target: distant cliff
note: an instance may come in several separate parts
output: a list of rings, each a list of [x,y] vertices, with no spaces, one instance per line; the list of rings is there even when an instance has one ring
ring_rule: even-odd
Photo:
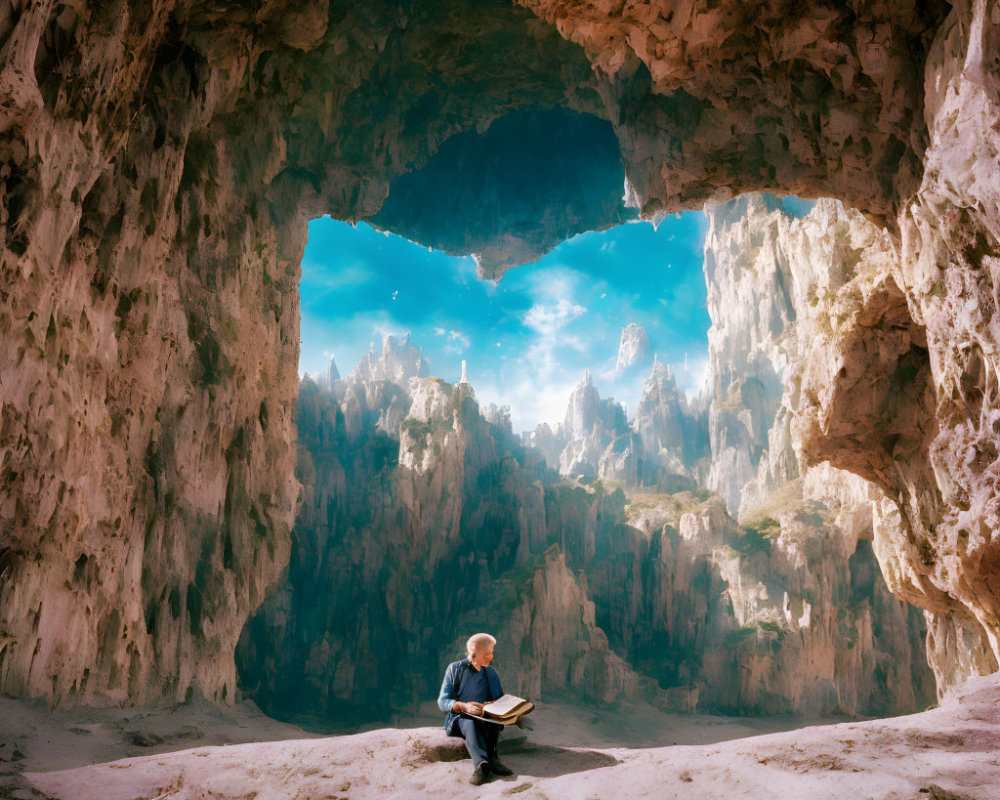
[[[837,508],[794,498],[752,527],[740,527],[708,492],[663,494],[589,486],[563,479],[533,450],[483,416],[470,385],[417,376],[400,366],[409,351],[390,339],[378,357],[405,385],[354,373],[329,389],[307,382],[300,387],[298,477],[305,490],[287,580],[246,625],[236,654],[243,688],[269,713],[286,718],[386,719],[434,696],[444,663],[461,655],[464,638],[474,630],[491,630],[498,638],[497,663],[508,689],[538,699],[563,691],[595,703],[637,696],[679,710],[712,709],[738,713],[805,712],[896,712],[924,705],[932,695],[931,677],[922,653],[922,617],[887,594],[869,545],[856,539],[864,524]],[[575,405],[579,419],[600,419],[601,400],[585,388]]]
[[[298,477],[304,487],[304,502],[293,533],[293,551],[287,583],[250,619],[236,654],[244,687],[274,716],[314,715],[348,720],[353,712],[381,718],[433,696],[445,662],[461,654],[457,642],[469,634],[458,623],[468,614],[482,608],[483,598],[501,577],[519,569],[547,548],[546,491],[535,478],[546,471],[508,432],[484,419],[469,384],[449,384],[434,377],[410,377],[405,387],[387,380],[372,380],[355,371],[348,380],[336,382],[333,393],[308,381],[300,387]],[[616,662],[580,603],[559,592],[544,611],[570,637],[587,643],[572,659],[580,671],[591,674],[590,662]],[[565,659],[560,650],[534,659],[536,671],[552,675],[547,658]],[[596,697],[616,696],[605,678],[592,681],[591,693]],[[482,627],[500,631],[509,623],[506,614],[482,620]],[[380,359],[395,368],[394,342],[388,339]],[[521,687],[517,674],[510,674],[505,684],[513,691]],[[566,572],[561,577],[575,587],[577,578]],[[629,672],[619,659],[618,673]],[[586,595],[577,585],[577,599]]]
[[[897,283],[895,243],[865,217],[833,200],[821,200],[801,219],[785,214],[776,199],[754,193],[730,202],[706,207],[709,221],[704,264],[712,326],[708,334],[713,378],[709,425],[712,452],[708,486],[722,496],[730,513],[745,520],[774,505],[776,496],[830,505],[831,498],[869,519],[858,536],[870,541],[891,591],[927,610],[928,654],[941,692],[970,675],[994,672],[997,663],[975,601],[965,606],[953,598],[976,596],[974,584],[956,579],[953,565],[970,561],[948,554],[985,547],[982,516],[940,511],[935,486],[956,457],[973,472],[996,455],[992,442],[967,449],[946,443],[959,434],[940,421],[927,332]],[[933,458],[921,454],[939,436]]]
[[[690,404],[678,387],[670,369],[649,352],[649,359],[633,359],[645,336],[629,330],[638,326],[623,328],[622,345],[627,351],[625,359],[619,350],[619,362],[629,366],[622,374],[641,380],[636,370],[645,361],[650,369],[642,384],[642,393],[634,417],[629,421],[624,407],[612,398],[602,398],[588,371],[569,397],[564,422],[554,427],[544,423],[522,437],[523,444],[537,450],[547,463],[565,477],[616,482],[626,487],[673,491],[696,488],[705,483],[709,452],[707,412],[698,403]]]

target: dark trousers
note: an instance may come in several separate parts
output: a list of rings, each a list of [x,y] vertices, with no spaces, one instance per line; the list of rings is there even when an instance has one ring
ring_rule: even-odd
[[[480,763],[496,756],[497,742],[501,726],[467,718],[461,717],[457,720],[458,725],[474,764],[477,768]]]

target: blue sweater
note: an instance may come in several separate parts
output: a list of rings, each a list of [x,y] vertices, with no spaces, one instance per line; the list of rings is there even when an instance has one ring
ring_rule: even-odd
[[[501,698],[503,692],[498,673],[490,666],[482,667],[486,675],[488,696],[483,698],[466,697],[467,692],[462,690],[464,686],[471,688],[472,678],[476,676],[476,671],[467,658],[452,663],[447,667],[442,684],[438,699],[439,708],[447,714],[445,722],[445,730],[450,735],[460,735],[453,732],[455,723],[459,715],[454,713],[452,709],[455,703],[460,700],[464,701],[487,702]]]

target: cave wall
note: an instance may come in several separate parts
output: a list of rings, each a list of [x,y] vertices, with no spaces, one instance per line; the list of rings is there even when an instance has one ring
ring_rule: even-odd
[[[875,548],[895,590],[930,609],[938,670],[957,679],[971,668],[955,642],[979,641],[975,670],[995,669],[1000,652],[994,426],[997,365],[997,47],[994,3],[786,3],[590,4],[477,2],[356,4],[344,2],[101,3],[0,2],[0,234],[0,537],[0,691],[64,702],[151,702],[189,697],[232,698],[232,649],[243,621],[287,563],[296,504],[291,408],[296,392],[298,270],[309,217],[324,213],[355,220],[376,214],[395,176],[424,165],[447,138],[522,108],[560,106],[608,120],[618,137],[631,199],[648,216],[755,188],[835,196],[888,226],[900,257],[888,272],[915,323],[926,332],[930,383],[913,467],[885,477],[889,505],[879,517]],[[834,370],[800,411],[814,457],[853,468],[860,444],[828,436],[855,385]],[[518,260],[552,240],[536,229],[517,241]],[[868,323],[826,343],[846,346],[872,332]],[[483,269],[494,276],[510,265],[501,247]],[[469,251],[485,249],[470,231]]]
[[[898,249],[892,238],[858,213],[832,200],[822,200],[802,219],[789,218],[774,199],[752,194],[724,204],[708,204],[709,230],[704,254],[713,326],[709,335],[714,378],[711,423],[713,458],[710,485],[722,493],[731,512],[745,520],[792,489],[811,499],[823,501],[832,484],[835,495],[845,486],[855,506],[874,505],[874,543],[886,580],[897,594],[924,608],[928,618],[928,654],[942,692],[970,674],[990,673],[996,668],[986,632],[948,592],[938,562],[935,518],[942,504],[938,487],[952,480],[933,461],[932,450],[955,445],[954,419],[943,418],[934,411],[941,390],[932,368],[928,331],[915,319],[903,290]],[[837,473],[844,469],[868,482],[854,486]],[[981,565],[987,582],[993,569],[987,556]]]
[[[753,530],[775,515],[792,526],[825,517],[824,534],[813,536],[805,548],[783,529],[775,546],[813,555],[820,546],[828,555],[811,562],[816,570],[830,569],[844,550],[850,553],[848,575],[817,582],[829,590],[824,608],[837,608],[837,628],[873,632],[886,648],[904,630],[933,630],[933,619],[911,623],[862,622],[842,591],[871,581],[862,568],[879,569],[873,554],[885,544],[876,534],[874,509],[885,506],[887,481],[874,482],[871,466],[877,463],[880,476],[890,475],[900,462],[919,469],[919,431],[929,417],[925,405],[931,388],[924,331],[907,316],[903,295],[883,277],[897,259],[890,237],[855,210],[847,209],[837,200],[823,199],[793,214],[775,197],[752,193],[725,203],[705,205],[708,219],[704,265],[712,327],[708,336],[713,378],[710,433],[713,453],[709,484],[723,495],[728,510]],[[825,387],[816,375],[829,373],[832,362],[845,376],[852,371],[858,383],[843,417],[827,434],[842,446],[833,464],[813,448],[800,423]],[[885,688],[908,685],[899,675],[900,661],[876,658]],[[916,693],[930,694],[927,664],[914,665],[911,682]],[[852,346],[828,344],[835,330],[857,330]],[[885,615],[887,594],[880,574],[872,605]],[[886,361],[875,365],[855,354],[866,349]],[[857,653],[842,647],[834,650],[833,663]],[[951,680],[935,667],[938,686],[946,687]],[[882,299],[875,314],[864,298],[872,296]],[[823,626],[823,611],[818,611],[809,624]],[[841,664],[831,677],[834,686],[845,667]],[[913,653],[925,649],[916,640],[910,642]],[[966,666],[975,659],[976,647],[965,658]],[[886,443],[895,450],[890,459],[885,455]],[[906,612],[911,618],[920,611],[911,606]],[[839,683],[839,690],[860,683]]]
[[[958,4],[937,35],[926,66],[926,115],[930,138],[921,185],[898,214],[899,239],[889,243],[894,256],[840,289],[831,300],[832,333],[815,339],[795,423],[810,462],[827,459],[874,482],[886,495],[876,508],[876,552],[892,591],[926,609],[929,621],[928,653],[942,692],[972,674],[995,672],[1000,656],[1000,593],[997,472],[997,387],[998,208],[997,114],[998,10],[994,3]]]
[[[258,604],[287,561],[296,497],[291,409],[296,383],[298,308],[295,291],[304,230],[283,238],[266,210],[246,201],[230,173],[234,145],[206,134],[223,98],[232,92],[239,77],[209,68],[204,58],[167,33],[173,26],[168,5],[109,4],[80,11],[50,2],[4,7],[3,132],[3,235],[0,361],[2,432],[0,437],[3,588],[0,594],[0,687],[7,694],[41,696],[60,703],[174,702],[198,693],[217,700],[232,699],[236,686],[231,653],[248,610]]]

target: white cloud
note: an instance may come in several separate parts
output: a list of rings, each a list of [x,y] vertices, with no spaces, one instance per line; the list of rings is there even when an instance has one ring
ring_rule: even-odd
[[[450,330],[440,327],[434,327],[434,336],[446,336],[450,342],[455,342],[463,347],[469,347],[471,343],[469,337],[463,332],[455,330]]]
[[[681,366],[674,365],[675,378],[680,389],[684,391],[690,401],[709,385],[711,378],[711,365],[707,354],[703,356],[691,357],[685,352],[685,360]]]
[[[588,352],[588,344],[579,336],[575,335],[565,335],[561,337],[560,342],[561,346],[570,348],[582,353]]]
[[[305,259],[302,264],[303,282],[313,290],[324,290],[328,291],[351,287],[359,286],[369,282],[374,277],[370,268],[362,260],[357,260],[352,263],[333,267],[326,261],[320,262],[310,259]]]
[[[587,310],[584,306],[571,302],[563,297],[552,303],[536,303],[527,311],[522,320],[525,325],[543,336],[552,336],[571,321],[585,314]]]
[[[555,348],[552,343],[541,339],[533,342],[526,348],[523,355],[517,359],[517,363],[524,365],[526,371],[533,373],[545,380],[551,376],[557,366],[554,352]]]
[[[517,349],[516,360],[512,358],[499,379],[489,384],[476,385],[476,391],[483,401],[509,405],[515,431],[533,430],[539,422],[558,423],[564,418],[569,396],[580,378],[575,369],[567,369],[565,355],[568,350],[586,354],[589,346],[582,335],[565,331],[569,324],[587,314],[588,309],[575,300],[576,289],[583,277],[573,269],[563,267],[541,271],[532,276],[528,293],[533,305],[521,316],[522,323],[533,334],[521,340]]]
[[[449,353],[462,354],[468,349],[471,343],[469,337],[462,333],[457,331],[448,331],[449,341],[445,346],[444,351]]]
[[[535,376],[519,371],[517,379],[499,386],[495,383],[474,383],[476,393],[482,406],[490,402],[510,406],[513,431],[518,432],[533,430],[541,421],[553,425],[563,421],[571,392],[575,389],[576,381],[557,379],[547,382],[540,382]]]
[[[455,330],[450,330],[440,327],[434,327],[434,335],[448,338],[443,350],[448,353],[457,354],[463,354],[471,345],[471,340],[465,333]]]
[[[521,341],[510,367],[506,368],[498,386],[483,388],[490,399],[510,405],[515,430],[533,429],[540,421],[554,423],[563,419],[569,395],[580,378],[575,369],[566,369],[567,360],[577,362],[577,357],[566,359],[569,352],[586,353],[589,347],[583,336],[566,330],[571,323],[587,314],[589,309],[575,300],[575,290],[584,278],[581,274],[567,267],[559,267],[538,272],[531,280],[528,294],[533,303],[521,318],[522,323],[532,333]]]
[[[376,345],[376,349],[380,350],[383,339],[386,335],[405,336],[410,330],[395,320],[385,311],[379,311],[374,313],[358,315],[355,319],[359,322],[358,328],[363,329],[365,321],[370,321],[371,339]]]

